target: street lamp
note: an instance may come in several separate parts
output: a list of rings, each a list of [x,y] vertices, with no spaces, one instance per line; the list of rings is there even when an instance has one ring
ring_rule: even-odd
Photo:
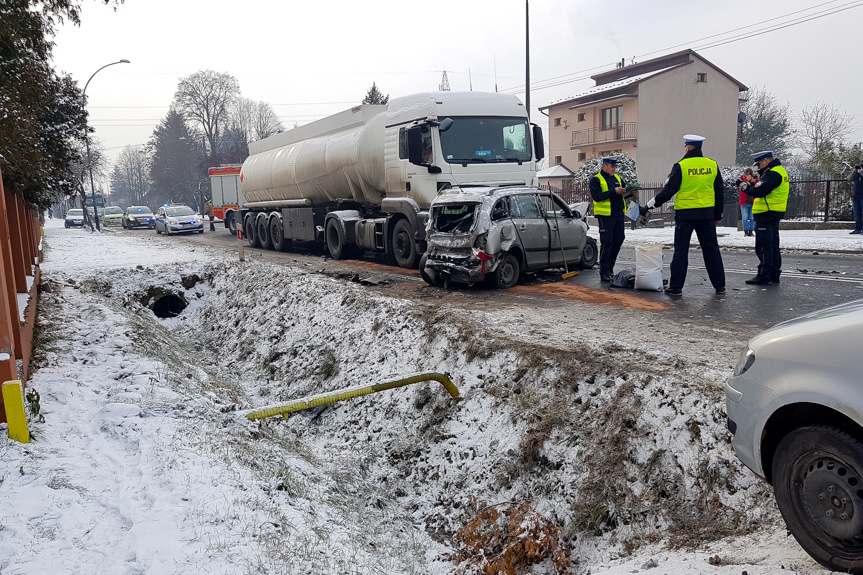
[[[88,125],[85,125],[85,141],[87,157],[87,162],[89,173],[89,177],[91,185],[91,193],[93,204],[93,213],[96,229],[101,232],[96,203],[94,183],[92,171],[91,159],[89,143]],[[122,63],[131,63],[126,58],[121,60],[107,64],[96,70],[88,80],[82,93],[82,101],[83,107],[86,107],[86,90],[90,82],[97,73],[103,69],[109,66]],[[84,208],[86,211],[86,204]]]

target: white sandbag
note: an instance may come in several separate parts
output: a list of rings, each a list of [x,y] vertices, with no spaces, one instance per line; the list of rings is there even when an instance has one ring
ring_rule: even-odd
[[[661,242],[647,246],[636,246],[635,250],[636,258],[636,271],[634,288],[644,290],[663,291],[663,280],[662,269],[663,265],[662,246]]]

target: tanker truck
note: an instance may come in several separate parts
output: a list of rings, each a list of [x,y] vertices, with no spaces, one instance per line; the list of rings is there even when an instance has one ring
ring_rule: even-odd
[[[453,187],[524,185],[537,185],[536,164],[544,155],[541,128],[529,123],[526,108],[513,94],[464,92],[428,92],[392,99],[387,105],[361,105],[297,128],[249,144],[250,155],[241,167],[240,182],[245,202],[241,209],[242,232],[251,246],[287,252],[294,242],[318,242],[335,259],[353,258],[367,251],[384,253],[390,261],[404,268],[415,268],[426,247],[425,229],[430,203],[440,191]]]

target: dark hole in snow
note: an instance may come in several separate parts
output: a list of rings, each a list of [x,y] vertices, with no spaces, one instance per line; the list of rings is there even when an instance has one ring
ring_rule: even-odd
[[[160,318],[170,318],[178,316],[186,308],[187,304],[185,300],[179,296],[174,294],[166,294],[156,299],[152,305],[151,308],[155,315]]]

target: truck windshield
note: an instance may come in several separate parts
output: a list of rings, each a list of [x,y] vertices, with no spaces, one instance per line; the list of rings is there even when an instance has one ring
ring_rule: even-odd
[[[442,153],[446,162],[451,164],[520,162],[529,162],[532,157],[529,126],[526,118],[500,117],[471,117],[453,117],[453,125],[446,131],[440,133]]]

